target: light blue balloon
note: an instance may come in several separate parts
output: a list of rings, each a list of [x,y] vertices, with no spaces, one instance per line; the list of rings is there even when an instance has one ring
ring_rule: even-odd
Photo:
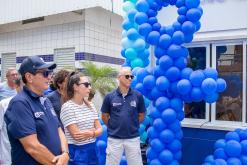
[[[132,40],[136,40],[139,36],[139,35],[136,29],[134,28],[132,28],[127,31],[127,35],[128,39]]]
[[[136,58],[132,60],[131,63],[131,68],[139,67],[143,67],[143,62],[140,58]]]
[[[146,13],[142,12],[137,12],[134,19],[136,23],[140,25],[141,24],[146,23],[148,21],[148,17]]]
[[[125,57],[129,60],[132,60],[136,58],[137,57],[137,53],[133,48],[130,48],[126,49],[125,53]]]
[[[135,9],[135,7],[134,3],[130,2],[131,1],[127,1],[123,3],[123,7],[122,7],[125,12],[128,12],[134,9]]]
[[[140,38],[138,38],[134,43],[132,46],[134,46],[132,47],[138,51],[143,51],[144,50],[146,45],[144,40]]]
[[[133,41],[129,40],[126,36],[126,38],[123,38],[121,42],[123,48],[127,49],[132,47],[133,43],[134,45]]]

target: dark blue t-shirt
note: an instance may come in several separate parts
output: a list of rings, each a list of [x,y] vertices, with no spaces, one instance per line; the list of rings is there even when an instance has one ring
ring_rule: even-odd
[[[56,90],[52,92],[47,95],[47,97],[50,101],[55,111],[59,121],[60,121],[60,124],[62,124],[61,120],[60,119],[61,105],[62,107],[61,103],[62,105],[61,100],[61,94]]]
[[[19,139],[33,134],[37,134],[37,137],[40,143],[47,147],[49,151],[55,155],[61,155],[61,144],[59,136],[58,129],[60,126],[57,117],[51,104],[49,100],[42,97],[40,97],[31,91],[26,87],[24,87],[22,92],[18,94],[10,101],[9,106],[5,114],[5,121],[7,126],[7,130],[11,146],[11,153],[12,161],[13,165],[35,165],[39,163],[32,158],[24,149],[22,145],[19,140]]]
[[[139,131],[138,133],[139,125],[138,115],[139,113],[143,113],[147,110],[145,108],[143,96],[138,92],[131,89],[130,89],[128,93],[124,98],[122,95],[119,89],[119,88],[106,95],[104,99],[103,104],[101,108],[102,113],[109,113],[110,117],[107,127],[108,127],[108,136],[115,138],[121,139],[125,139],[137,137],[139,136]]]

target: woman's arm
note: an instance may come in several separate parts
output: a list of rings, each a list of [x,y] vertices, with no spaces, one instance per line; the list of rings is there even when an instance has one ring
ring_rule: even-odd
[[[80,130],[76,124],[72,124],[68,126],[67,127],[67,128],[70,134],[74,140],[78,141],[82,141],[90,138],[93,137],[95,129],[94,128],[82,131]]]
[[[101,135],[103,131],[103,129],[101,125],[99,120],[97,118],[94,123],[95,130],[94,133],[94,137],[97,137]]]

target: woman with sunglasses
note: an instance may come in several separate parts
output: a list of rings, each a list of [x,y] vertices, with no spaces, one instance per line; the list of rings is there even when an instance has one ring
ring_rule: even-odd
[[[65,134],[68,141],[69,146],[70,158],[69,165],[98,165],[98,159],[96,153],[96,146],[95,141],[97,136],[101,135],[102,131],[102,128],[98,118],[97,112],[92,108],[86,98],[88,97],[90,92],[91,86],[87,77],[79,73],[72,72],[68,77],[67,84],[67,97],[68,101],[63,104],[62,107],[60,117],[65,129]]]

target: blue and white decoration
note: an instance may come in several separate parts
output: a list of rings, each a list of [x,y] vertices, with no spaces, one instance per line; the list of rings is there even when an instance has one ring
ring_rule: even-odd
[[[220,139],[215,142],[213,155],[211,155],[207,156],[203,165],[247,165],[247,130],[237,129],[233,132],[229,132],[225,135],[225,139]]]
[[[148,108],[147,116],[145,118],[139,129],[141,140],[145,142],[148,138],[149,147],[147,153],[148,164],[153,165],[178,165],[182,155],[181,148],[182,148],[181,141],[183,134],[180,122],[184,119],[183,102],[199,102],[203,100],[209,103],[215,102],[219,98],[219,93],[224,91],[226,87],[226,83],[224,79],[218,78],[218,73],[215,69],[209,68],[202,70],[193,71],[192,69],[187,67],[187,60],[188,52],[187,48],[182,45],[185,43],[190,43],[193,39],[193,34],[199,30],[201,25],[199,21],[204,11],[200,6],[200,0],[124,0],[123,7],[125,14],[122,26],[123,30],[122,35],[122,49],[121,53],[125,60],[124,66],[130,66],[132,69],[132,73],[135,77],[132,83],[132,87],[142,93],[145,97],[145,103]],[[157,17],[158,12],[164,7],[170,6],[176,6],[178,15],[177,20],[171,25],[164,26],[159,23]],[[149,63],[149,47],[154,46],[154,54],[156,58],[156,65],[154,68],[148,67]],[[96,145],[101,146],[102,150],[106,148],[106,144],[102,140],[98,140]],[[124,156],[120,164],[127,164]],[[146,128],[149,124],[150,126],[146,132]]]

